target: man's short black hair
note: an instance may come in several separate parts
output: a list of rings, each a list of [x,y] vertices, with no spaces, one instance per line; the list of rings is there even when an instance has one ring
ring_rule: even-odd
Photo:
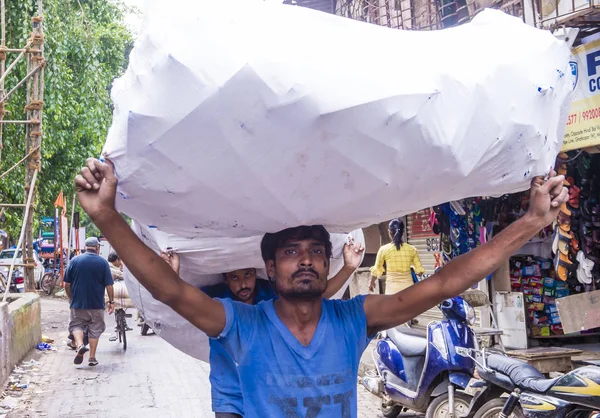
[[[275,233],[266,233],[261,242],[261,251],[262,257],[265,262],[271,260],[275,261],[275,254],[277,249],[282,247],[288,240],[299,240],[314,239],[322,243],[325,247],[326,257],[329,259],[332,255],[332,245],[329,232],[321,225],[314,225],[310,226],[301,226],[293,228],[289,228]]]
[[[112,251],[108,256],[108,261],[112,263],[119,259],[119,258],[116,252]]]

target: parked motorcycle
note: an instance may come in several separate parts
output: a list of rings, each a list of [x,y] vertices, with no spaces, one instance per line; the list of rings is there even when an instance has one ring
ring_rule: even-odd
[[[381,410],[384,417],[397,417],[399,413],[409,409],[419,412],[425,412],[427,418],[440,417],[458,417],[465,416],[472,398],[456,389],[466,389],[475,370],[475,362],[470,355],[476,346],[476,336],[470,326],[475,322],[475,311],[461,296],[446,300],[439,306],[445,318],[441,321],[435,321],[428,324],[426,336],[417,336],[410,328],[403,326],[386,331],[383,339],[378,342],[372,353],[376,369],[376,376],[365,376],[361,382],[369,391],[382,399]]]
[[[12,278],[9,284],[9,293],[24,293],[25,289],[24,280],[24,275],[22,269],[16,268],[13,271]],[[6,283],[6,278],[4,274],[0,273],[0,276],[2,276],[2,281],[0,281],[0,292],[4,292],[5,289],[3,288],[2,283]]]
[[[480,390],[473,398],[470,410],[477,411],[474,418],[505,418],[509,417],[522,418],[600,418],[600,367],[588,366],[576,369],[560,377],[548,379],[534,367],[523,361],[509,357],[500,353],[489,353],[484,350],[477,364],[477,371],[481,379],[470,386]],[[500,396],[509,394],[508,398]]]

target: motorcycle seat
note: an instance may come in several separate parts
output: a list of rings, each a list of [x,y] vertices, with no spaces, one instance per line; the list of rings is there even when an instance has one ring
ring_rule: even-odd
[[[547,378],[540,372],[536,368],[521,360],[497,354],[490,354],[487,358],[487,365],[490,369],[508,376],[513,383],[521,389],[538,393],[545,393],[554,385],[559,378],[551,379]]]
[[[415,356],[424,356],[427,348],[427,338],[408,334],[401,332],[398,328],[393,328],[386,331],[389,338],[403,355],[408,357]]]

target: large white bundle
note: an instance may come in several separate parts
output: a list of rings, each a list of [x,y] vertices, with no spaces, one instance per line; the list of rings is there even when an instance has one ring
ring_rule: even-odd
[[[569,48],[553,36],[498,11],[484,10],[469,24],[447,30],[430,32],[398,31],[302,8],[251,0],[149,0],[141,34],[133,50],[126,74],[114,84],[115,113],[104,154],[114,161],[120,181],[120,209],[140,222],[183,236],[252,236],[301,224],[323,224],[333,231],[348,231],[446,201],[477,195],[495,195],[527,189],[532,176],[547,173],[562,142],[573,82],[569,66]]]
[[[181,262],[180,277],[198,288],[222,282],[222,273],[244,268],[256,267],[259,278],[267,279],[260,251],[261,235],[247,238],[203,238],[187,239],[164,233],[154,228],[146,228],[135,222],[133,229],[146,245],[158,252],[163,251],[171,246],[180,256]],[[188,322],[166,305],[158,301],[125,269],[125,280],[130,298],[156,333],[172,345],[187,354],[201,360],[208,361],[209,346],[207,336]],[[343,247],[347,240],[348,234],[331,234],[333,249],[330,271],[330,278],[339,272],[343,266]],[[356,243],[364,246],[365,240],[361,229],[349,234]],[[341,298],[349,284],[349,280],[333,297]]]

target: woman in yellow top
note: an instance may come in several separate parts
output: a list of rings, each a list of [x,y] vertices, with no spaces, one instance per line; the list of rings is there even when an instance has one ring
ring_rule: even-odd
[[[394,294],[411,286],[413,283],[410,267],[414,267],[416,274],[421,275],[425,272],[419,257],[416,248],[402,241],[405,227],[404,222],[398,219],[394,219],[389,224],[389,235],[393,242],[383,246],[378,251],[375,264],[370,270],[371,274],[370,291],[374,290],[376,280],[382,276],[384,272],[384,261],[386,266],[386,279],[385,294]]]

